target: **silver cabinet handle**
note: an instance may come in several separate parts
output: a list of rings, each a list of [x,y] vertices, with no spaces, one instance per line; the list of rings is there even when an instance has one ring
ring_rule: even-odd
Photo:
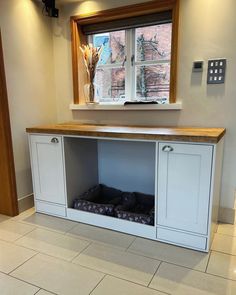
[[[51,143],[59,143],[59,142],[58,138],[55,137],[51,139]]]
[[[171,152],[175,149],[174,148],[168,145],[165,145],[162,149],[162,151],[167,152]]]

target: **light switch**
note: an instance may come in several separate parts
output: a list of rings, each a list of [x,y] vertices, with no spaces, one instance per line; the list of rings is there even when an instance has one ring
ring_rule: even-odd
[[[203,63],[205,62],[201,61],[194,61],[193,64],[193,72],[202,72],[203,70]]]
[[[207,83],[209,84],[220,84],[225,82],[226,63],[226,59],[216,59],[214,60],[208,60],[208,64]]]

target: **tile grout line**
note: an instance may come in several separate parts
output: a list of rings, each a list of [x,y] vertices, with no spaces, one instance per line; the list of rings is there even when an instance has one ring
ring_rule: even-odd
[[[218,275],[207,272],[208,273],[194,269],[189,268],[185,266],[181,266],[173,263],[163,261],[163,263],[165,263],[177,266],[177,267],[181,267],[186,269],[190,269],[188,270],[193,271],[208,275],[215,277],[221,278],[227,280],[234,282],[236,281],[236,278],[235,280],[233,279],[228,278]]]
[[[64,235],[65,234],[66,235],[67,234],[72,230],[78,225],[78,221],[77,223],[75,221],[72,221],[70,220],[68,221],[75,222],[76,224],[69,229],[70,230],[65,231]],[[67,220],[68,220],[68,219],[67,218]]]
[[[15,240],[11,242],[14,244],[15,244],[15,242],[24,237],[36,230],[38,228],[35,227],[34,229],[30,231],[18,238]],[[17,244],[16,243],[16,245],[17,245]]]
[[[38,293],[40,289],[42,289],[41,287],[32,283],[26,281],[20,278],[14,277],[13,275],[5,273],[1,271],[0,272],[0,273],[5,274],[3,275],[9,276],[9,277],[22,282],[26,284],[30,285],[34,287],[39,288],[39,290],[37,291]],[[52,292],[50,291],[49,291],[47,292]]]
[[[91,295],[93,292],[100,284],[105,278],[107,276],[105,273],[104,276],[102,278],[90,292],[89,295]]]
[[[107,272],[101,271],[97,269],[83,265],[83,264],[71,262],[73,265],[77,265],[84,268],[100,273],[106,275],[114,277],[118,279],[120,279],[128,282],[133,283],[140,286],[147,287],[147,285],[140,283],[136,282],[123,278],[117,276],[113,274]]]
[[[72,263],[72,260],[75,258],[73,257],[72,259],[68,260],[61,257],[55,256],[54,256],[51,254],[46,253],[38,250],[36,250],[32,248],[26,247],[28,246],[22,245],[14,244],[15,246],[23,248],[27,250],[31,250],[32,251],[37,252],[34,256],[37,254],[40,254],[48,256],[52,258],[58,259],[64,262]],[[76,255],[77,257],[77,254]]]
[[[66,231],[62,231],[54,229],[51,229],[45,226],[39,225],[34,225],[35,227],[35,229],[40,229],[55,233],[57,233],[61,235],[67,235],[68,232]],[[26,222],[19,222],[26,225],[27,225],[34,226]]]
[[[34,295],[38,294],[40,291],[45,291],[50,293],[54,295],[58,295],[58,294],[51,291],[47,290],[43,288],[40,288]]]
[[[37,253],[39,252],[33,251],[36,252],[34,255],[19,265],[9,272],[8,275],[13,276],[11,275],[12,273],[13,272],[20,267],[33,258],[40,253]]]
[[[166,291],[161,291],[161,290],[150,287],[147,288],[154,291],[157,291],[163,293],[163,295],[173,295],[173,292],[172,294],[170,293],[164,292]]]
[[[171,262],[160,260],[161,262],[173,265],[175,266],[184,268],[190,270],[202,273],[203,273],[204,275],[205,271],[203,271],[196,269],[185,266]]]
[[[148,285],[144,285],[140,283],[139,283],[126,279],[119,277],[116,276],[111,274],[108,274],[106,275],[117,279],[122,280],[126,282],[128,282],[136,285],[142,287],[153,290],[161,292],[163,292],[163,291],[158,290],[147,286]],[[166,294],[170,295],[171,294],[165,292],[163,293]]]
[[[213,249],[210,251],[219,253],[224,254],[230,256],[236,257],[236,254],[233,254],[221,251]]]
[[[160,261],[166,263],[172,264],[176,266],[183,267],[187,269],[193,270],[196,271],[203,273],[205,273],[205,271],[196,269],[186,266],[180,264],[176,264],[176,263],[164,260],[163,260],[156,258],[155,258],[141,254],[136,253],[138,252],[132,251],[129,250],[128,253],[135,254],[139,256],[151,259],[158,261]]]
[[[139,254],[138,252],[127,249],[128,251],[127,252],[132,254],[140,256],[146,258],[152,259],[158,261],[163,261],[157,258],[151,257],[143,254]]]
[[[213,252],[223,254],[229,256],[235,257],[236,255],[224,252],[216,250],[213,250],[212,248],[211,252]]]
[[[89,242],[93,242],[93,240],[90,240],[92,239],[82,237],[82,236],[71,233],[69,232],[71,231],[69,231],[65,233],[66,236],[76,239]]]
[[[25,249],[37,252],[37,254],[45,255],[50,257],[53,258],[61,260],[61,261],[70,263],[72,261],[62,258],[63,257],[54,256],[51,254],[46,253],[38,250],[35,250],[31,248],[29,248],[25,246],[18,246],[23,248]]]
[[[148,287],[149,287],[152,281],[159,269],[162,263],[162,261],[160,261],[159,266],[158,264],[157,268],[154,273],[152,277],[147,286]]]
[[[87,243],[90,243],[81,251],[74,256],[69,262],[70,262],[74,264],[76,263],[73,263],[73,262],[76,258],[80,256],[80,254],[82,254],[91,244],[92,246],[92,241]]]
[[[229,281],[236,282],[236,278],[235,280],[233,279],[218,275],[207,272],[206,274],[205,272],[205,274],[215,277],[223,279]]]
[[[129,249],[133,244],[136,240],[137,238],[137,236],[134,236],[134,238],[132,242],[130,244],[125,250],[125,252],[128,252]]]
[[[17,223],[23,224],[25,225],[34,226],[36,230],[37,229],[41,229],[46,230],[50,232],[58,233],[59,234],[64,235],[68,232],[65,231],[62,231],[54,229],[51,229],[45,226],[41,225],[34,225],[36,224],[32,225],[31,223],[22,221],[17,221]]]
[[[72,226],[72,227],[64,231],[60,231],[52,229],[47,228],[46,226],[38,225],[33,225],[30,223],[26,221],[22,220],[11,220],[18,223],[36,227],[35,229],[39,228],[40,229],[44,229],[51,232],[55,232],[62,235],[65,235],[79,224],[75,223],[77,222],[68,219],[62,218],[55,216],[51,215],[47,215],[47,216],[61,220],[71,222],[76,224]],[[34,212],[28,216],[24,217],[26,218],[30,217],[35,214],[42,214],[35,211],[36,212]],[[45,215],[47,214],[43,214],[41,215]]]
[[[209,255],[206,267],[205,272],[206,274],[207,272],[207,271],[210,260],[212,252],[210,249],[209,253],[210,251]]]

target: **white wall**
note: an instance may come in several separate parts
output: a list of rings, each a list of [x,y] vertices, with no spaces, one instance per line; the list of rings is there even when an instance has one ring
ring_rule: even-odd
[[[73,119],[93,121],[99,123],[119,123],[126,124],[195,126],[214,127],[227,127],[227,132],[225,146],[224,157],[222,187],[221,206],[230,208],[234,207],[234,191],[236,187],[236,118],[235,114],[236,104],[236,56],[235,52],[236,44],[235,34],[236,24],[235,12],[236,0],[181,0],[180,11],[179,43],[177,99],[183,101],[183,111],[141,111],[137,112],[131,111],[109,111],[69,111],[69,105],[72,101],[72,79],[69,16],[81,13],[112,8],[118,6],[127,5],[127,0],[100,0],[96,1],[87,1],[76,4],[66,5],[60,10],[62,17],[54,22],[54,49],[58,114],[59,122]],[[226,81],[224,85],[206,85],[206,79],[207,59],[220,57],[227,57],[227,68]],[[192,62],[201,58],[205,61],[203,74],[198,73],[192,74]],[[129,4],[144,2],[146,1],[129,1]]]
[[[32,193],[32,186],[27,138],[25,128],[35,125],[48,123],[56,121],[56,109],[55,90],[53,60],[53,47],[51,25],[51,19],[42,16],[42,8],[41,4],[30,0],[0,0],[0,26],[2,34],[5,68],[7,84],[11,123],[16,174],[18,199]]]

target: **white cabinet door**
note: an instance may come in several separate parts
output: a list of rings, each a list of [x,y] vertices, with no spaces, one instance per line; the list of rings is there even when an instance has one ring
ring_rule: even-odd
[[[64,205],[66,204],[65,199],[64,170],[63,159],[62,138],[59,136],[35,135],[30,135],[31,151],[31,162],[34,185],[34,189],[35,199]]]
[[[157,221],[158,225],[164,226],[196,233],[207,234],[209,207],[212,162],[213,146],[162,142],[159,146],[158,179],[158,208]]]

